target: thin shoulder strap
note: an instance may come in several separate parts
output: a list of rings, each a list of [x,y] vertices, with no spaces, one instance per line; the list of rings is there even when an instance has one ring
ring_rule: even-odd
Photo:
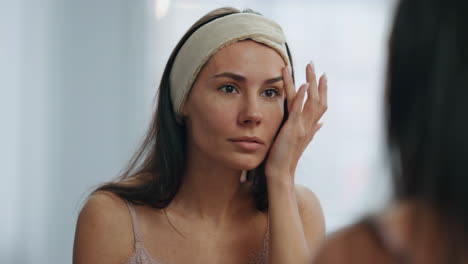
[[[128,201],[126,201],[127,206],[128,206],[131,217],[133,230],[135,242],[139,242],[141,241],[139,237],[138,226],[138,225],[135,208],[134,207],[132,203]]]
[[[265,235],[264,240],[264,248],[266,248],[267,249],[269,245],[269,235],[270,231],[269,224],[269,214],[267,214],[267,223]]]

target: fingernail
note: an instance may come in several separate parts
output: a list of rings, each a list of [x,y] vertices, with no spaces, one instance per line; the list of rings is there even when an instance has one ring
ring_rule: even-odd
[[[291,66],[289,63],[287,66],[287,70],[290,75],[292,72]]]
[[[310,65],[313,72],[315,71],[315,66],[312,60],[310,60],[309,65]]]
[[[305,86],[304,90],[305,88],[305,92],[307,92],[309,90],[310,84],[308,83],[306,83]]]
[[[328,78],[326,73],[323,74],[323,75],[325,83],[326,85],[328,82]]]

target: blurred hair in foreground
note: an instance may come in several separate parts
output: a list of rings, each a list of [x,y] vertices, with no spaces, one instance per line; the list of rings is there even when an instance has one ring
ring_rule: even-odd
[[[465,188],[468,184],[468,36],[468,2],[460,0],[404,0],[399,3],[389,43],[389,56],[385,106],[387,125],[388,152],[395,186],[395,202],[393,207],[376,217],[370,217],[347,229],[338,232],[329,239],[316,263],[464,263],[468,261],[466,253],[468,234],[468,193]]]

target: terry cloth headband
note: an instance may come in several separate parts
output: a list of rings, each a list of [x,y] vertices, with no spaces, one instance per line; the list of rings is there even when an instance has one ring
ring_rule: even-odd
[[[188,94],[194,82],[202,68],[212,55],[222,48],[238,41],[250,39],[268,46],[274,49],[280,54],[287,65],[289,65],[289,58],[286,47],[286,39],[280,26],[275,22],[260,15],[249,13],[235,13],[214,20],[204,25],[195,31],[187,40],[181,48],[175,59],[170,75],[170,81],[171,97],[173,105],[173,109],[179,123],[182,109]]]

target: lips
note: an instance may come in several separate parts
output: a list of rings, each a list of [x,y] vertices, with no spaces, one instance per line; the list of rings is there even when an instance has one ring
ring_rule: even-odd
[[[259,139],[261,138],[253,137],[241,137],[237,138],[229,139],[229,141],[233,142],[236,146],[245,151],[249,151],[250,152],[255,151],[262,147],[264,144],[263,140]]]
[[[230,139],[230,141],[235,142],[251,142],[260,144],[264,144],[263,140],[257,137],[248,137],[244,136],[246,137],[241,137]]]

